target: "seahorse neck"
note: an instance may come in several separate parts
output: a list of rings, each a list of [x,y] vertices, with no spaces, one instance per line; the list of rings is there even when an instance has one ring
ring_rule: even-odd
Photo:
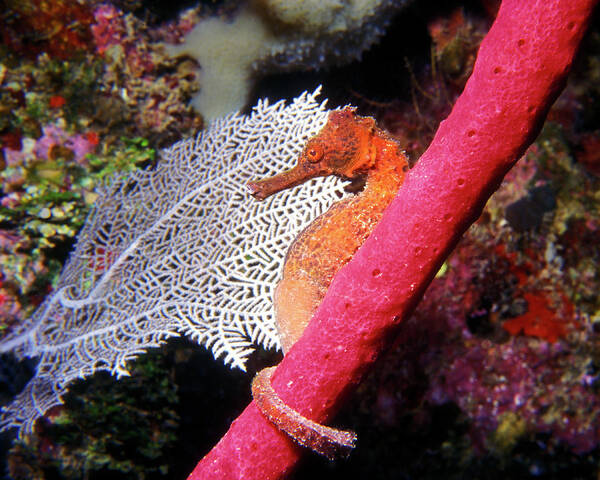
[[[405,172],[408,166],[406,159],[398,143],[381,130],[377,130],[374,135],[373,142],[376,157],[374,167],[369,171],[365,187],[362,193],[359,195],[361,203],[370,206],[371,211],[378,208],[383,210],[391,200],[398,190],[403,181]]]

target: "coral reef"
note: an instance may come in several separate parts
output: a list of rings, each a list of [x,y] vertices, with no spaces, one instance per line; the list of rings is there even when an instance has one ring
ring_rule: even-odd
[[[117,173],[153,164],[155,149],[200,128],[202,121],[186,103],[195,86],[195,76],[185,62],[174,61],[158,53],[161,41],[185,30],[185,17],[179,23],[147,30],[140,22],[101,2],[34,2],[6,2],[0,20],[0,337],[7,335],[25,321],[51,291],[76,235],[97,196],[93,190]],[[74,442],[61,444],[65,431],[45,428],[43,440],[30,438],[33,447],[22,457],[14,456],[11,464],[15,477],[21,468],[31,466],[23,475],[31,479],[37,466],[46,465],[35,475],[46,476],[56,469],[76,475],[73,470],[88,462],[101,469],[101,463],[111,463],[110,452],[90,459],[105,441],[110,444],[109,433],[95,443],[91,433],[77,427],[79,437]],[[3,355],[0,361],[0,379],[3,405],[22,389],[26,380],[29,362],[13,366],[13,359]],[[139,428],[133,430],[139,433],[137,439],[152,456],[153,443],[173,434],[157,435],[155,430]],[[153,460],[146,459],[131,468],[139,472],[152,470]],[[150,411],[161,411],[167,406],[166,395],[157,390],[158,404]],[[0,451],[8,452],[7,435],[3,435]],[[114,33],[111,43],[100,31]],[[2,454],[0,469],[6,466]]]
[[[355,403],[338,423],[356,427],[361,442],[348,463],[334,468],[339,476],[387,478],[395,473],[418,478],[463,478],[466,471],[470,477],[512,478],[569,478],[576,468],[581,478],[595,478],[600,441],[598,388],[599,306],[600,277],[597,270],[600,215],[597,178],[590,170],[584,145],[597,136],[597,122],[581,122],[591,114],[581,106],[594,103],[596,84],[589,79],[596,76],[597,34],[592,32],[574,75],[556,103],[540,136],[506,177],[501,187],[491,198],[476,224],[469,229],[426,293],[413,318],[405,323],[395,346],[359,391]],[[310,477],[325,467],[314,460],[297,474]],[[510,214],[517,204],[524,222],[514,223]],[[511,324],[525,327],[510,334]],[[392,115],[398,116],[397,106],[392,107]],[[539,201],[551,207],[540,208]]]
[[[12,480],[25,480],[35,478],[50,478],[54,471],[64,479],[80,480],[83,476],[116,475],[120,478],[143,478],[169,474],[169,458],[173,453],[179,419],[175,409],[179,400],[175,385],[171,378],[173,374],[172,359],[163,353],[155,352],[146,356],[132,368],[132,376],[118,383],[113,382],[108,375],[98,375],[85,385],[81,382],[73,387],[64,407],[55,408],[34,435],[28,436],[16,442],[9,453],[8,470]]]
[[[9,0],[3,3],[3,11],[0,17],[0,36],[2,44],[12,51],[34,58],[44,51],[54,58],[67,59],[90,50],[92,46],[90,28],[93,18],[89,3],[82,1],[58,0],[50,2],[39,0]]]
[[[511,469],[533,476],[565,470],[565,458],[583,470],[593,470],[587,462],[596,462],[600,439],[599,425],[598,366],[600,339],[597,326],[600,304],[592,292],[600,288],[600,276],[588,266],[599,261],[597,249],[600,203],[596,198],[597,180],[587,174],[565,142],[565,128],[549,122],[535,144],[510,172],[500,188],[491,198],[478,221],[467,232],[428,289],[412,318],[404,324],[394,347],[362,388],[349,423],[357,426],[359,435],[375,442],[382,433],[392,444],[380,450],[397,448],[408,463],[425,447],[440,471],[461,465],[459,471],[486,470],[486,465],[495,464],[501,473]],[[515,230],[506,219],[507,208],[541,184],[551,185],[556,199],[556,208],[525,231]],[[388,460],[389,467],[418,476],[436,475],[432,468]],[[347,468],[360,468],[368,453],[358,448],[356,459]],[[534,328],[517,331],[506,327],[516,320],[526,327],[532,319]],[[415,448],[405,445],[419,443]]]
[[[406,322],[398,344],[358,392],[352,405],[336,423],[358,430],[358,446],[348,461],[328,465],[312,457],[298,478],[571,478],[597,478],[598,462],[597,404],[599,356],[598,256],[599,94],[599,37],[596,21],[566,90],[551,111],[542,136],[518,164],[433,283],[415,317]],[[148,13],[154,2],[131,0],[94,2],[54,2],[40,7],[62,11],[48,22],[55,30],[30,29],[22,7],[44,2],[8,2],[1,22],[0,69],[0,197],[6,204],[0,226],[0,336],[25,320],[51,291],[79,226],[97,197],[93,189],[118,171],[155,165],[157,149],[191,133],[203,123],[185,103],[200,86],[192,60],[167,58],[157,42],[176,43],[208,14],[233,17],[239,0],[207,1],[166,24]],[[406,13],[413,21],[399,24],[415,46],[427,42],[406,25],[427,20],[431,42],[416,53],[399,48],[398,34],[362,62],[317,75],[335,105],[358,104],[360,114],[373,115],[399,140],[414,161],[424,151],[465,84],[487,21],[473,1],[459,8],[425,4]],[[182,363],[186,378],[179,383],[179,392],[196,390],[174,440],[168,424],[162,459],[118,454],[122,447],[96,455],[101,442],[116,446],[111,434],[91,428],[73,434],[54,427],[80,409],[86,390],[101,384],[107,401],[121,382],[104,375],[76,385],[68,401],[38,425],[41,437],[24,439],[33,449],[19,444],[11,461],[12,472],[46,479],[73,474],[72,466],[88,462],[90,476],[184,478],[199,452],[207,451],[247,402],[250,378],[213,360],[211,354],[199,348],[204,364]],[[5,401],[17,394],[36,365],[17,364],[4,356],[0,360],[0,390]],[[274,82],[282,82],[277,94],[293,96],[297,76],[281,75],[260,84],[260,95],[271,95]],[[141,428],[137,440],[123,432],[128,447],[138,441],[140,453],[157,431]],[[59,130],[53,151],[34,148],[46,131]],[[70,139],[86,140],[93,144],[93,153],[76,157]],[[285,12],[265,20],[271,25],[298,27]],[[149,410],[140,403],[138,411],[172,410],[166,394]],[[67,24],[79,37],[60,46]],[[0,452],[8,453],[11,434],[0,436]],[[367,88],[357,80],[367,70],[374,83]],[[394,93],[382,93],[383,79],[394,86]],[[96,422],[103,408],[84,411]],[[411,80],[398,89],[398,72]],[[67,8],[86,14],[81,24]],[[175,15],[179,6],[161,2]],[[159,370],[164,380],[172,381],[172,374]],[[134,389],[125,395],[139,397],[141,389]],[[257,369],[249,359],[249,375]],[[219,370],[207,378],[207,368]],[[486,9],[498,2],[485,0]],[[117,469],[134,466],[127,474]],[[121,11],[135,11],[138,19]],[[157,390],[172,388],[155,383]],[[301,83],[303,90],[315,84]]]
[[[411,389],[410,375],[425,375],[429,382],[420,400],[425,405],[441,405],[451,402],[459,406],[469,421],[473,444],[477,451],[493,450],[507,418],[520,423],[510,443],[503,432],[504,442],[513,445],[520,438],[550,431],[554,442],[566,444],[576,452],[586,452],[598,446],[597,418],[600,414],[596,380],[590,369],[595,362],[593,353],[599,340],[592,323],[594,311],[579,303],[576,311],[570,298],[575,297],[572,287],[581,281],[580,273],[565,285],[564,274],[556,275],[556,258],[544,256],[552,237],[547,232],[533,233],[527,243],[500,217],[497,222],[481,222],[472,227],[448,261],[448,268],[433,282],[413,319],[407,323],[399,340],[397,353],[389,357],[390,363],[384,367],[388,389],[394,383],[401,389]],[[388,404],[388,415],[397,416],[400,411]],[[400,374],[395,378],[394,367],[404,363],[414,366],[395,370]],[[592,289],[599,287],[597,280],[585,284]],[[489,211],[497,205],[489,205],[484,215],[492,216]]]
[[[107,95],[97,97],[97,116],[108,124],[119,124],[131,122],[135,128],[129,131],[129,136],[140,136],[150,139],[155,146],[165,146],[186,133],[198,130],[203,124],[187,103],[193,92],[198,88],[193,64],[185,60],[173,60],[165,55],[159,41],[162,37],[161,30],[153,33],[159,39],[152,39],[145,25],[131,14],[124,14],[116,8],[108,4],[102,4],[94,11],[95,21],[91,28],[97,51],[102,57],[105,63],[103,76],[101,81]]]
[[[272,375],[272,384],[279,397],[293,409],[319,423],[329,420],[391,339],[401,321],[411,314],[437,271],[460,237],[479,216],[487,200],[539,131],[549,108],[560,92],[592,13],[594,2],[542,2],[523,4],[514,0],[504,0],[494,23],[481,45],[472,75],[448,118],[441,124],[430,146],[413,169],[372,234],[354,256],[337,274],[323,301],[302,336],[287,353]],[[252,402],[232,425],[220,442],[199,463],[190,478],[211,476],[257,478],[282,478],[290,473],[302,453],[262,415]]]
[[[39,2],[11,2],[1,21],[7,23],[0,66],[0,177],[3,183],[0,192],[1,255],[4,260],[1,276],[0,328],[4,330],[24,319],[47,293],[76,234],[96,197],[93,189],[116,171],[127,171],[153,162],[155,148],[201,126],[201,121],[185,103],[194,87],[194,76],[182,62],[176,62],[158,54],[157,40],[152,40],[140,22],[108,5],[55,2],[51,5],[42,5],[41,15],[32,15],[32,9]],[[52,28],[52,34],[26,37],[34,29]],[[159,39],[178,30],[172,26],[167,31],[157,30],[155,34]]]

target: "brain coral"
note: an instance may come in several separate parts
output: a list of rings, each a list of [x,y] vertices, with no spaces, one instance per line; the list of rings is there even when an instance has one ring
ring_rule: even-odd
[[[192,105],[208,120],[242,108],[246,105],[253,80],[263,74],[271,72],[316,69],[328,66],[344,64],[357,59],[383,35],[394,11],[407,4],[410,0],[293,0],[251,0],[243,5],[233,19],[208,18],[198,23],[194,29],[188,33],[183,44],[167,48],[172,55],[186,54],[196,59],[200,65],[201,92],[192,100]]]

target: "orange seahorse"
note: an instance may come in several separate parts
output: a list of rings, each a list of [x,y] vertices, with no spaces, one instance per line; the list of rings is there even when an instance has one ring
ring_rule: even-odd
[[[300,336],[325,294],[334,276],[341,267],[349,261],[371,232],[402,183],[408,167],[408,162],[397,142],[376,126],[374,118],[357,116],[352,108],[331,111],[327,122],[319,134],[308,141],[294,168],[268,179],[249,183],[248,188],[254,197],[261,200],[277,192],[318,176],[336,175],[356,181],[366,178],[364,189],[359,194],[336,203],[330,209],[315,220],[298,236],[288,251],[284,266],[282,279],[276,289],[274,301],[278,328],[283,349],[285,353]]]
[[[375,125],[375,119],[356,115],[354,109],[348,107],[330,113],[326,124],[319,134],[308,141],[294,168],[270,178],[247,184],[251,194],[260,201],[281,190],[298,185],[307,180],[319,176],[335,175],[352,180],[357,184],[366,179],[363,190],[358,194],[337,203],[310,224],[296,239],[288,251],[284,266],[282,279],[276,288],[274,301],[277,324],[284,353],[288,351],[301,335],[324,296],[334,276],[341,267],[350,260],[372,231],[403,181],[409,164],[398,143]],[[252,389],[256,403],[268,419],[298,442],[330,458],[353,447],[355,438],[354,434],[316,424],[293,410],[282,402],[270,386],[270,368],[257,373]]]

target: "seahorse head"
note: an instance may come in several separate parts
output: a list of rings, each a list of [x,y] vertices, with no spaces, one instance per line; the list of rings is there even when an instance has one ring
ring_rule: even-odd
[[[375,127],[375,122],[373,118],[356,116],[355,109],[349,107],[333,111],[329,114],[328,121],[319,134],[309,140],[299,157],[296,166],[292,169],[267,179],[248,183],[248,189],[255,198],[262,200],[277,192],[300,184],[312,178],[320,176],[336,175],[346,178],[353,178],[365,172],[374,165],[375,157],[375,150],[371,141]]]

